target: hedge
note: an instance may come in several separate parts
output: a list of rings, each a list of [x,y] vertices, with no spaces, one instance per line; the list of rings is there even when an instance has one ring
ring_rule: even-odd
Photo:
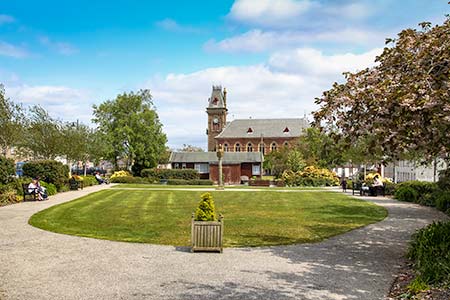
[[[23,165],[23,175],[29,177],[39,177],[43,181],[54,184],[59,191],[68,181],[69,170],[68,166],[56,161],[52,160],[39,160],[37,161],[32,161],[28,162]]]
[[[151,178],[156,180],[167,179],[182,179],[186,180],[199,179],[199,174],[197,170],[191,169],[143,169],[141,172],[141,176],[144,177]]]
[[[148,184],[154,182],[148,178],[137,177],[129,176],[122,176],[120,177],[111,177],[110,182],[113,183],[119,183],[138,184]]]
[[[167,184],[170,185],[213,185],[213,183],[211,180],[195,179],[188,180],[180,179],[168,179]]]

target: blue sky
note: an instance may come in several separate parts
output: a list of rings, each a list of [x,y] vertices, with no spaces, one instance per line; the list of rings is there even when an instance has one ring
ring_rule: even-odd
[[[383,49],[385,37],[393,37],[402,29],[416,26],[420,21],[442,22],[450,7],[445,0],[382,0],[378,1],[274,0],[197,1],[84,1],[10,1],[0,0],[0,82],[4,84],[10,99],[26,104],[40,104],[56,117],[69,121],[77,119],[89,123],[93,105],[115,97],[119,92],[150,88],[171,147],[177,148],[184,144],[206,146],[206,118],[205,109],[212,84],[220,84],[228,88],[229,118],[261,118],[298,117],[315,110],[314,100],[335,81],[342,80],[341,72],[354,71],[373,65],[374,57]]]

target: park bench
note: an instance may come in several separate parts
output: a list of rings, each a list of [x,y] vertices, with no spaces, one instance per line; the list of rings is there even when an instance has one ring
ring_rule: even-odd
[[[28,184],[22,184],[23,194],[23,201],[25,202],[27,198],[32,198],[33,201],[37,201],[38,200],[38,196],[36,190],[37,189],[32,189],[31,193],[29,187],[28,189]]]
[[[83,181],[80,180],[78,181],[74,178],[73,177],[69,179],[69,184],[70,190],[76,190],[80,189],[82,190],[84,186],[84,185]]]

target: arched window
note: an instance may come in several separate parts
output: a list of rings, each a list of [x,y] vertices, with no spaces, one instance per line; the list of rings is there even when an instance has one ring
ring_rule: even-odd
[[[241,151],[241,147],[240,143],[236,143],[235,146],[235,152],[240,152]]]
[[[251,142],[250,141],[247,145],[247,152],[253,152],[253,146]]]
[[[264,143],[260,143],[259,146],[259,152],[262,152],[260,153],[265,154],[265,144]]]
[[[228,143],[224,143],[223,148],[224,152],[228,152],[229,151],[229,147]]]
[[[277,151],[277,145],[274,141],[271,145],[271,151]]]
[[[287,148],[288,146],[289,148],[289,144],[286,140],[283,145],[283,146]]]

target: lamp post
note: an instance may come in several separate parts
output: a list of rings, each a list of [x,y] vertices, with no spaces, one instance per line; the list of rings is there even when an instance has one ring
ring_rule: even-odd
[[[218,189],[221,190],[224,188],[223,185],[223,181],[222,177],[223,177],[222,163],[224,152],[221,144],[218,145],[216,153],[218,160],[218,171],[219,175],[218,184]]]

